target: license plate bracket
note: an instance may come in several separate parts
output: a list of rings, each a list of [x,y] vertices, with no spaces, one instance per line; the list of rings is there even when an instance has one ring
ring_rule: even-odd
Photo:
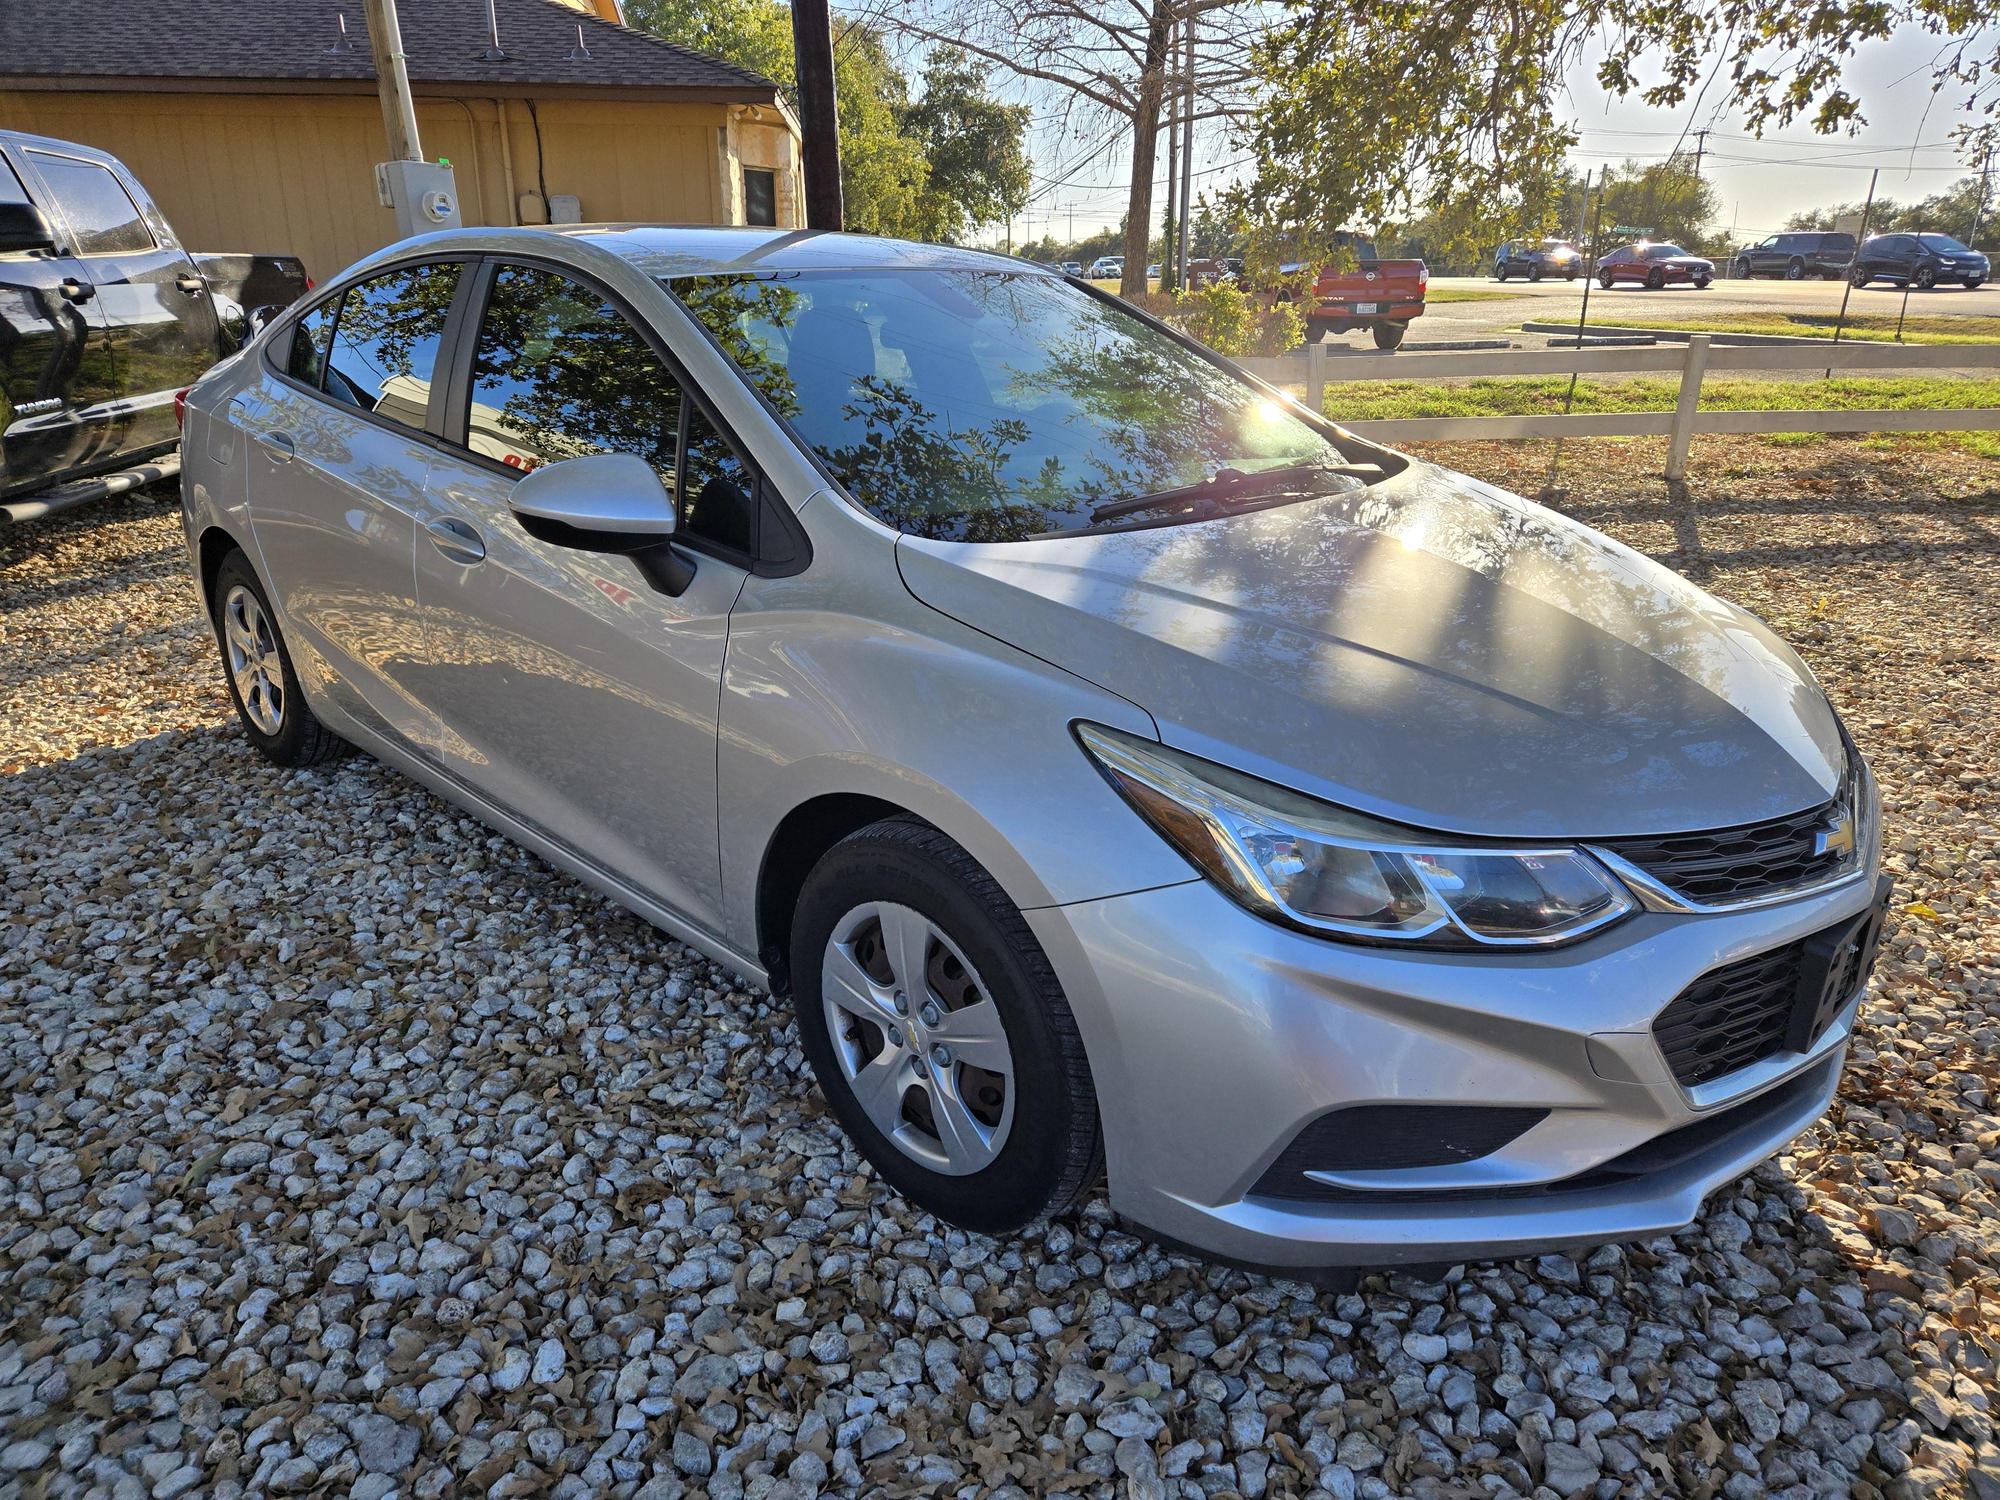
[[[1375,302],[1358,302],[1354,304],[1353,311],[1357,314],[1377,314],[1380,309],[1380,304]]]
[[[1867,979],[1873,966],[1889,904],[1893,882],[1886,874],[1877,883],[1874,900],[1866,911],[1847,921],[1828,928],[1806,939],[1797,978],[1785,1042],[1787,1050],[1803,1053],[1809,1050]]]

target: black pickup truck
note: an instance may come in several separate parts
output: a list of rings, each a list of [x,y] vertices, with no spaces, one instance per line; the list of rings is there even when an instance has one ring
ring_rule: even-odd
[[[178,468],[176,398],[218,360],[232,352],[267,310],[290,303],[311,286],[295,256],[195,255],[185,250],[143,187],[116,158],[88,146],[0,130],[0,521],[24,521],[170,475]]]

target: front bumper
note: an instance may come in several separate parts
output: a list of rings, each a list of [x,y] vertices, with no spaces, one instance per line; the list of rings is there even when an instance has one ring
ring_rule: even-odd
[[[1670,1232],[1691,1222],[1707,1194],[1774,1154],[1824,1112],[1836,1088],[1860,997],[1855,997],[1806,1053],[1784,1053],[1693,1091],[1676,1082],[1650,1029],[1655,1016],[1698,975],[1805,936],[1869,907],[1874,882],[1861,877],[1785,905],[1696,916],[1645,913],[1577,946],[1538,954],[1422,954],[1334,943],[1253,917],[1202,881],[1026,913],[1063,982],[1089,1051],[1105,1134],[1112,1207],[1158,1235],[1240,1263],[1296,1268],[1488,1259]],[[1380,1103],[1478,1106],[1547,1112],[1498,1151],[1448,1165],[1313,1174],[1329,1188],[1324,1201],[1266,1195],[1258,1181],[1305,1125],[1334,1108]]]

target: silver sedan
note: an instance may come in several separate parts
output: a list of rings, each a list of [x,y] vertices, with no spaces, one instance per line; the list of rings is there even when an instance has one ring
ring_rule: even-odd
[[[948,1221],[996,1233],[1066,1209],[1107,1176],[1112,1207],[1152,1232],[1238,1261],[1302,1269],[1499,1255],[1664,1232],[1819,1116],[1835,1090],[1885,906],[1875,785],[1821,691],[1795,655],[1749,615],[1561,515],[1348,434],[1114,298],[1022,262],[970,251],[777,231],[590,227],[452,232],[396,245],[347,271],[206,377],[186,400],[184,506],[193,567],[248,742],[283,767],[363,748],[794,1004],[800,1039],[837,1118],[885,1180]]]

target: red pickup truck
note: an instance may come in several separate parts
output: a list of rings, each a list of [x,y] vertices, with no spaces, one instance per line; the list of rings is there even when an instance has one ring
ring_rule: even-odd
[[[1429,271],[1422,260],[1381,260],[1371,239],[1357,233],[1344,231],[1336,238],[1341,247],[1352,251],[1356,262],[1352,269],[1322,268],[1310,292],[1311,305],[1305,314],[1306,338],[1318,343],[1327,334],[1369,328],[1378,349],[1393,350],[1402,344],[1411,320],[1424,313]],[[1280,267],[1282,276],[1294,281],[1305,266],[1296,262]],[[1278,293],[1280,300],[1292,300],[1289,288]]]

